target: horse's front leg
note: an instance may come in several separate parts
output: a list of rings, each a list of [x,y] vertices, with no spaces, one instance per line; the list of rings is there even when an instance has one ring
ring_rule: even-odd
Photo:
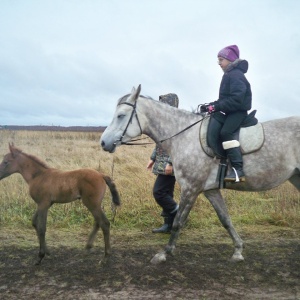
[[[32,224],[36,231],[38,238],[40,246],[39,253],[39,259],[36,263],[36,265],[39,265],[45,256],[45,254],[49,255],[50,254],[47,248],[45,238],[48,209],[50,207],[38,207],[38,209],[34,215],[32,220]]]
[[[215,189],[213,190],[209,190],[204,192],[204,194],[210,202],[214,208],[219,218],[219,219],[224,227],[228,232],[232,239],[234,243],[235,249],[234,253],[231,259],[233,261],[243,261],[244,259],[243,254],[242,256],[243,246],[243,242],[232,224],[226,205],[224,200],[221,194],[219,189]]]
[[[192,196],[191,192],[185,192],[182,188],[181,194],[181,198],[178,211],[174,220],[169,241],[166,247],[165,246],[165,250],[158,253],[152,258],[151,263],[154,264],[158,264],[167,260],[167,256],[169,254],[173,255],[175,250],[177,240],[179,236],[181,228],[183,227],[186,222],[187,218],[194,203],[197,197],[197,193],[196,195],[194,192]]]

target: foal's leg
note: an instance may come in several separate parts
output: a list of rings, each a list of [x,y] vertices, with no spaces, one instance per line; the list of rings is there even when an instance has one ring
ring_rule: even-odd
[[[95,221],[94,222],[94,227],[91,233],[90,234],[86,247],[88,249],[92,248],[96,235],[100,227],[101,227],[104,236],[105,250],[105,255],[109,255],[111,251],[110,242],[110,223],[106,216],[102,210],[100,201],[95,205],[90,205],[92,204],[85,201],[83,201],[83,202],[88,209],[89,209],[93,216]]]
[[[50,254],[47,248],[45,238],[48,209],[50,207],[46,206],[46,207],[39,206],[36,212],[33,217],[32,222],[33,227],[37,230],[36,231],[39,241],[40,246],[39,255],[39,259],[36,264],[39,265],[46,254]]]
[[[213,190],[209,190],[205,192],[204,193],[204,194],[210,202],[214,208],[219,218],[219,219],[226,230],[227,230],[231,237],[234,243],[235,249],[235,251],[231,259],[233,261],[241,261],[245,259],[242,255],[243,247],[243,242],[241,238],[240,238],[232,224],[230,217],[228,213],[226,205],[224,200],[221,194],[219,189],[215,189]]]

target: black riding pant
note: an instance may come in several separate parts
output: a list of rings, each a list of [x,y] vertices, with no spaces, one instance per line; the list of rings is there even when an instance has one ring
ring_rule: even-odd
[[[214,112],[214,117],[220,122],[223,124],[220,133],[221,140],[222,142],[229,141],[237,139],[236,138],[234,133],[240,128],[242,123],[247,116],[247,111],[236,111],[238,112],[233,112],[226,115],[223,114],[219,112],[215,113]]]
[[[162,208],[164,212],[169,214],[171,212],[176,208],[177,204],[173,198],[174,192],[175,183],[176,181],[175,176],[166,175],[158,174],[153,188],[153,195],[156,201]]]

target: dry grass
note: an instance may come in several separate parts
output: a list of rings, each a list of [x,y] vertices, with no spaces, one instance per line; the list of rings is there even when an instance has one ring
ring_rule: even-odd
[[[115,220],[112,225],[116,228],[130,228],[141,229],[151,226],[155,226],[161,223],[160,209],[152,197],[152,186],[156,177],[145,169],[154,145],[140,146],[122,146],[113,154],[106,153],[100,148],[99,143],[100,134],[89,132],[50,132],[14,131],[0,130],[0,158],[8,152],[8,143],[12,142],[25,152],[35,155],[46,162],[50,166],[64,170],[69,170],[88,167],[99,170],[113,177],[120,193],[122,205],[118,210]],[[299,227],[300,222],[300,201],[298,191],[288,183],[268,192],[252,193],[245,193],[223,190],[232,219],[236,226],[267,224],[290,227]],[[31,218],[36,206],[28,194],[27,184],[18,173],[0,181],[0,225],[31,227]],[[80,225],[91,225],[92,219],[85,207],[79,201],[68,204],[54,205],[50,210],[48,224],[52,227],[68,228]],[[211,228],[220,224],[212,207],[203,196],[199,197],[189,217],[188,228]],[[112,219],[110,195],[107,191],[104,201],[104,208],[108,217]],[[180,189],[177,184],[174,197],[179,201]]]

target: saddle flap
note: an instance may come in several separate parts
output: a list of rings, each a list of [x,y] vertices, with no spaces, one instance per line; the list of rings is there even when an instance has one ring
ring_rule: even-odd
[[[248,127],[245,127],[241,128],[239,137],[240,139],[241,150],[243,154],[247,154],[259,150],[262,146],[264,142],[264,132],[263,127],[261,123],[257,123],[256,125]]]
[[[254,152],[258,150],[263,146],[264,140],[264,132],[262,123],[256,123],[258,124],[247,127],[243,127],[241,128],[237,137],[240,143],[242,154],[248,154]],[[200,127],[199,136],[201,146],[204,152],[208,155],[212,157],[223,158],[225,154],[221,150],[222,145],[220,143],[217,147],[215,142],[212,144],[208,141],[212,141],[214,139],[210,139],[208,135],[214,134],[215,135],[220,133],[218,132],[213,133],[212,130],[208,130],[211,117],[207,117],[203,119]],[[254,116],[256,111],[252,114],[252,121]]]

